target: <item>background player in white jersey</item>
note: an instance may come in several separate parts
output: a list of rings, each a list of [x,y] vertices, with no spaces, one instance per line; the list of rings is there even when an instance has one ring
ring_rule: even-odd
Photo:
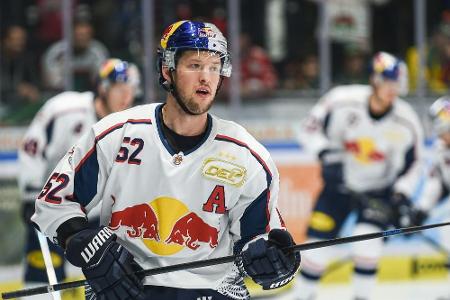
[[[242,127],[233,122],[222,120],[208,113],[223,78],[231,75],[231,65],[226,39],[214,24],[180,20],[168,27],[162,37],[159,52],[160,82],[168,92],[165,104],[144,105],[108,116],[96,124],[60,162],[36,201],[36,212],[32,218],[41,231],[65,248],[68,260],[82,269],[93,291],[99,299],[247,299],[248,293],[239,274],[246,273],[266,289],[279,287],[293,279],[300,263],[300,254],[285,253],[279,249],[294,244],[290,234],[285,229],[277,207],[279,184],[278,172],[267,150]],[[196,261],[243,252],[243,259],[235,264],[226,264],[198,269],[180,271],[141,278],[126,273],[139,268],[147,269],[191,261]],[[86,213],[97,205],[101,206],[101,224],[110,226],[87,230]]]
[[[353,234],[360,234],[384,230],[388,225],[409,226],[412,218],[420,215],[412,208],[409,199],[415,188],[419,175],[423,133],[419,119],[411,106],[398,97],[403,83],[402,74],[403,69],[401,61],[388,53],[380,52],[375,55],[371,64],[371,86],[353,85],[336,87],[323,96],[311,112],[303,127],[299,141],[310,151],[317,154],[324,163],[325,186],[320,195],[312,214],[308,230],[308,237],[313,240],[333,238],[337,236],[345,220],[351,211],[357,211],[357,222]],[[355,290],[355,299],[369,299],[375,280],[378,260],[381,254],[383,240],[379,239],[355,244],[353,249],[355,268],[354,282]],[[316,291],[316,286],[332,256],[332,248],[305,253],[298,286],[301,299],[313,299]]]
[[[429,111],[432,121],[432,129],[437,138],[434,145],[431,157],[431,165],[428,171],[422,192],[417,200],[417,204],[422,210],[429,211],[442,200],[446,199],[447,201],[450,193],[450,96],[445,96],[436,100],[430,107]],[[446,248],[448,254],[450,251],[450,230],[446,227],[440,229],[441,245]],[[450,219],[450,212],[447,204],[443,208],[448,207],[444,210],[447,214],[447,219]],[[447,264],[448,268],[450,265],[450,256]],[[444,299],[450,299],[450,294]]]
[[[41,264],[36,264],[36,255],[41,253],[39,244],[34,227],[30,224],[30,219],[35,210],[35,200],[50,173],[55,167],[58,162],[84,133],[86,133],[95,122],[112,112],[120,111],[130,107],[133,103],[136,91],[139,85],[139,74],[136,67],[118,59],[107,59],[99,70],[97,82],[98,90],[94,92],[63,92],[48,100],[35,117],[25,135],[23,145],[19,151],[20,172],[18,179],[22,197],[22,217],[27,226],[26,251],[26,264],[24,279],[27,284],[47,282],[47,277],[45,269]],[[63,250],[50,242],[50,248],[57,277],[59,282],[65,277],[64,268]]]

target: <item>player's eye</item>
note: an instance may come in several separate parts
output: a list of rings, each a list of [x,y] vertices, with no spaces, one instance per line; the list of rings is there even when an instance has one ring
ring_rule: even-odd
[[[217,73],[220,71],[220,65],[214,65],[210,67],[210,72]]]
[[[201,68],[200,64],[194,63],[190,64],[188,66],[189,69],[194,70],[200,70]]]

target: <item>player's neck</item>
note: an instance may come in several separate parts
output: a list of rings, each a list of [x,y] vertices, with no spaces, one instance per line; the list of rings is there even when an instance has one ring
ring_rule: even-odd
[[[381,99],[378,99],[376,94],[372,94],[369,99],[369,112],[371,116],[377,119],[382,117],[386,115],[391,109],[392,108],[391,106],[387,106],[382,103]]]
[[[106,116],[110,113],[108,109],[100,98],[95,98],[94,105],[96,114],[99,120]]]
[[[163,120],[164,124],[169,128],[176,133],[180,135],[187,136],[195,136],[201,134],[205,131],[207,124],[207,113],[199,115],[190,115],[184,112],[182,108],[177,105],[174,99],[168,99],[162,110]]]

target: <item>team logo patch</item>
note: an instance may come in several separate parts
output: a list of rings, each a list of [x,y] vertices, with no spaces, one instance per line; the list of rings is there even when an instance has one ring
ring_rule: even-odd
[[[245,168],[234,163],[229,162],[221,159],[215,158],[208,158],[203,161],[202,173],[205,177],[213,180],[225,183],[238,187],[242,186],[246,179],[246,170]]]

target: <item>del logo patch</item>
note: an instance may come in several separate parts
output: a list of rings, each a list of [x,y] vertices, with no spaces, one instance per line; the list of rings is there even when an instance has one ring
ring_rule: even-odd
[[[213,180],[228,184],[238,187],[242,186],[245,181],[246,177],[246,169],[243,167],[238,165],[221,159],[215,158],[208,158],[203,161],[202,173],[205,177]]]

